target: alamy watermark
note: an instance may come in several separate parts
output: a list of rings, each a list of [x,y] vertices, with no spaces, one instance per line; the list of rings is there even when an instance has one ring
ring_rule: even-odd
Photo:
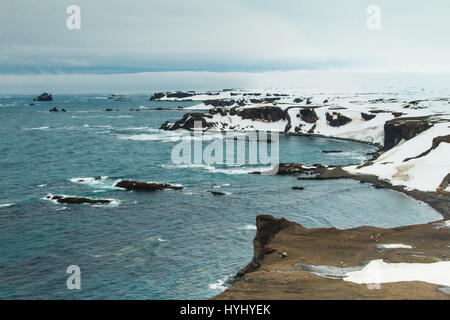
[[[273,132],[269,133],[265,132],[225,132],[222,139],[215,139],[211,141],[204,136],[202,125],[201,121],[195,121],[193,135],[188,139],[184,139],[173,147],[171,154],[171,160],[173,164],[180,165],[207,165],[211,166],[218,165],[230,166],[259,165],[265,166],[264,170],[260,171],[261,174],[275,175],[278,171],[279,161],[279,132]]]
[[[66,282],[66,285],[69,290],[71,290],[75,289],[80,290],[81,288],[81,271],[79,266],[75,265],[71,265],[67,267],[66,272],[66,273],[71,274],[68,278]]]
[[[367,9],[366,11],[369,16],[368,17],[366,23],[367,28],[370,30],[377,30],[381,29],[381,10],[379,6],[375,5],[370,5]]]
[[[77,5],[71,5],[67,7],[66,12],[69,15],[66,20],[66,25],[67,29],[72,30],[80,30],[81,28],[81,10],[79,6]]]

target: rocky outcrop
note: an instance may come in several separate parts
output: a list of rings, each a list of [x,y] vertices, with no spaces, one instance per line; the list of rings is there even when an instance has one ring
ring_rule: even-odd
[[[314,109],[310,108],[305,108],[307,109],[301,109],[299,113],[300,116],[303,121],[309,123],[315,123],[318,119],[318,117]]]
[[[396,146],[400,141],[404,140],[408,140],[414,137],[420,133],[430,128],[432,124],[427,117],[418,117],[414,118],[398,118],[387,121],[384,126],[384,149],[387,150],[392,148]]]
[[[286,120],[287,118],[286,114],[281,108],[272,106],[267,106],[263,107],[247,108],[237,109],[236,114],[244,119],[249,119],[253,121],[256,120],[262,121],[275,122],[281,120]]]
[[[345,125],[353,120],[345,116],[340,113],[336,112],[334,112],[331,114],[327,112],[326,115],[326,119],[329,125],[333,127],[339,127]]]
[[[161,126],[160,129],[167,130],[176,130],[178,129],[193,130],[196,122],[201,123],[201,128],[211,128],[213,124],[207,122],[205,118],[212,118],[212,114],[196,113],[185,113],[182,119],[178,120],[174,123],[168,121]]]
[[[228,107],[233,105],[237,102],[234,100],[223,100],[218,99],[214,100],[206,100],[202,103],[207,106],[218,107]]]
[[[159,93],[155,93],[151,96],[149,100],[151,101],[155,101],[160,100],[160,99],[165,97],[166,95],[166,93],[160,92]]]
[[[191,97],[195,95],[196,93],[192,91],[186,92],[181,91],[177,91],[175,92],[161,92],[155,93],[151,96],[149,100],[151,101],[155,101],[159,100],[163,98],[170,98],[183,99]]]
[[[59,110],[55,107],[53,107],[53,108],[48,111],[50,112],[58,112]]]
[[[363,113],[362,111],[361,116],[365,121],[369,121],[376,117],[376,114],[371,114]]]
[[[47,196],[47,199],[51,200],[55,200],[59,203],[66,204],[108,204],[112,202],[112,200],[104,199],[94,199],[82,197],[71,197],[61,196],[55,195],[57,196]]]
[[[169,189],[180,190],[184,188],[180,186],[175,186],[170,184],[162,183],[153,183],[133,181],[125,180],[123,180],[116,183],[115,187],[123,188],[128,190],[139,191],[143,191],[147,192],[156,191],[167,189]]]
[[[246,274],[254,271],[259,268],[265,254],[268,254],[274,251],[267,246],[270,240],[279,232],[283,229],[288,227],[290,223],[289,221],[283,218],[279,219],[273,217],[269,215],[261,215],[256,217],[256,222],[257,232],[253,242],[254,248],[254,253],[252,261],[248,265],[242,269],[237,273],[237,277],[241,277]]]
[[[327,171],[327,167],[324,166],[320,164],[316,164],[311,166],[306,166],[299,163],[281,163],[278,165],[278,169],[276,172],[277,175],[312,175],[321,174],[326,171]],[[260,171],[256,171],[250,173],[254,174],[260,174],[264,173]]]
[[[425,224],[392,228],[382,228],[366,226],[341,230],[334,228],[307,228],[282,218],[264,215],[256,218],[257,231],[253,242],[254,252],[252,261],[239,272],[233,285],[213,299],[266,300],[287,299],[450,299],[449,295],[442,291],[443,286],[419,281],[411,281],[383,283],[375,288],[343,280],[347,272],[360,270],[371,260],[383,260],[388,263],[430,263],[449,260],[447,247],[450,234],[450,228],[445,227],[446,220]],[[384,248],[382,244],[408,244],[411,248]]]
[[[52,101],[53,99],[52,94],[50,93],[43,93],[37,97],[34,98],[33,101]]]

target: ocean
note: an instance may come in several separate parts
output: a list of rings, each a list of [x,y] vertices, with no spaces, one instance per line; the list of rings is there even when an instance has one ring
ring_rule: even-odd
[[[119,99],[109,99],[107,94],[91,95],[56,95],[53,102],[32,102],[33,96],[0,96],[0,103],[0,244],[0,299],[205,299],[220,293],[234,274],[251,260],[253,253],[252,241],[256,233],[255,216],[269,214],[297,222],[306,227],[325,227],[348,228],[366,225],[389,227],[429,222],[441,218],[440,214],[425,204],[394,191],[378,189],[352,180],[300,181],[294,177],[247,174],[255,169],[254,165],[223,166],[174,164],[171,160],[172,148],[182,141],[193,139],[191,133],[158,130],[162,123],[180,119],[187,110],[178,110],[177,106],[190,107],[197,102],[175,102],[149,101],[149,95],[125,96]],[[347,164],[364,162],[376,148],[367,144],[331,139],[280,135],[280,161],[307,164]],[[121,179],[162,182],[182,185],[184,190],[170,190],[147,193],[126,191],[113,186]],[[55,203],[46,199],[48,195],[81,196],[115,200],[109,205],[72,205]],[[81,269],[81,290],[68,290],[66,268],[75,264]],[[207,133],[208,142],[224,138],[220,133]],[[63,108],[68,112],[48,112],[52,107]],[[225,192],[222,196],[212,195],[211,190]],[[323,153],[322,150],[339,150],[339,153]],[[293,190],[291,186],[302,186],[305,190]]]

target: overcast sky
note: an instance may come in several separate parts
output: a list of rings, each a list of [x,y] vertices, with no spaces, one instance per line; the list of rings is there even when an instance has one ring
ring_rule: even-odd
[[[306,70],[361,70],[423,72],[450,72],[450,40],[449,0],[282,0],[166,0],[162,1],[144,0],[119,1],[103,0],[2,0],[0,4],[0,77],[0,83],[17,76],[35,74],[41,75],[62,74],[83,74],[87,75],[175,71],[242,72],[260,72]],[[81,30],[66,29],[67,8],[71,3],[81,7]],[[369,30],[365,24],[369,16],[366,11],[370,4],[377,4],[381,10],[381,30]]]

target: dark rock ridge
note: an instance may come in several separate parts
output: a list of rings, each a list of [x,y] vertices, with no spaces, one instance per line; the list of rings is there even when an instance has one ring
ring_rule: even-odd
[[[340,113],[336,112],[334,112],[331,114],[327,112],[326,115],[326,119],[329,125],[333,127],[339,127],[345,125],[353,120],[345,116]]]
[[[215,96],[219,95],[219,92],[201,92],[201,93],[193,91],[189,91],[185,92],[181,91],[176,91],[174,92],[161,92],[155,93],[150,97],[150,101],[156,101],[165,98],[170,98],[183,99],[195,96],[196,95],[200,95]]]
[[[301,109],[299,114],[300,114],[301,119],[305,122],[310,123],[315,123],[318,119],[318,117],[315,111],[311,108],[306,108],[308,109]]]
[[[394,147],[402,140],[408,140],[414,137],[420,133],[430,128],[432,124],[427,117],[412,117],[408,118],[398,118],[387,121],[384,126],[384,132],[385,136],[384,141],[384,149],[386,150],[390,149]]]
[[[340,153],[344,151],[341,150],[322,150],[322,153]]]
[[[205,100],[203,103],[207,106],[212,105],[210,106],[217,107],[228,107],[233,105],[237,102],[234,100],[224,100],[217,99],[213,100]]]
[[[104,199],[94,199],[82,197],[69,197],[61,196],[55,195],[57,196],[47,196],[47,199],[55,200],[59,203],[68,204],[108,204],[112,202],[112,200]]]
[[[169,189],[180,190],[184,188],[180,186],[175,186],[170,184],[162,183],[152,183],[133,181],[125,180],[123,180],[116,183],[115,187],[123,188],[128,190],[139,191],[146,191],[146,192],[162,190],[167,189]]]
[[[213,195],[218,196],[227,195],[223,192],[209,190],[210,191],[207,191]]]
[[[163,92],[155,93],[150,97],[150,101],[155,101],[166,97],[167,98],[173,98],[182,99],[191,97],[195,95],[196,93],[192,91],[187,92],[177,91],[175,92]]]
[[[48,93],[43,93],[37,97],[34,98],[33,101],[52,101],[53,99],[52,94]]]
[[[366,121],[369,121],[376,117],[376,114],[373,114],[361,113],[361,117]]]
[[[174,123],[172,123],[168,121],[161,126],[160,129],[167,130],[176,130],[178,129],[193,130],[195,125],[195,122],[201,122],[202,129],[203,128],[210,128],[214,125],[211,123],[207,122],[205,118],[212,118],[212,115],[208,114],[200,113],[187,113],[185,114],[184,114],[182,119],[178,120]]]
[[[274,252],[268,247],[266,247],[269,241],[279,232],[283,229],[288,227],[290,223],[289,221],[283,218],[279,219],[273,217],[269,215],[261,215],[256,217],[256,222],[257,232],[255,237],[253,241],[254,249],[254,253],[252,261],[248,265],[242,269],[237,273],[237,277],[241,277],[247,273],[252,272],[259,268],[263,259],[265,254],[268,254]]]
[[[249,119],[253,121],[256,120],[260,120],[272,122],[276,122],[280,120],[287,120],[287,115],[282,109],[278,107],[267,106],[265,107],[248,108],[238,109],[236,114],[244,119]]]
[[[174,123],[168,121],[161,126],[160,129],[169,130],[175,130],[180,129],[193,130],[195,122],[201,122],[203,128],[209,129],[213,127],[215,123],[209,123],[206,119],[211,119],[213,115],[218,113],[223,116],[230,115],[237,115],[244,119],[249,119],[253,121],[257,120],[261,121],[274,122],[281,120],[289,120],[289,115],[285,111],[278,107],[270,106],[263,106],[265,107],[245,108],[237,108],[235,107],[230,109],[220,108],[214,108],[209,110],[208,113],[188,113],[184,114],[182,119],[178,120]]]
[[[276,122],[282,120],[287,121],[284,132],[288,132],[292,127],[291,120],[288,111],[293,107],[289,107],[284,110],[276,106],[272,106],[250,107],[242,108],[235,106],[230,108],[224,107],[211,108],[207,113],[188,113],[184,114],[182,119],[178,120],[174,123],[168,121],[161,126],[160,129],[169,130],[175,130],[180,129],[193,130],[195,122],[200,121],[203,129],[210,129],[216,127],[217,123],[207,121],[217,114],[224,116],[239,116],[243,119],[248,119],[254,121]],[[387,150],[393,148],[403,139],[408,140],[414,137],[418,134],[430,128],[436,120],[431,117],[400,117],[387,121],[384,126],[384,145],[383,150]],[[319,119],[313,107],[306,107],[299,110],[297,117],[301,117],[303,122],[314,124],[306,133],[313,134],[316,127],[316,123]],[[326,112],[326,120],[329,125],[333,127],[339,127],[350,123],[352,119],[337,112]],[[375,114],[361,113],[362,118],[367,121],[373,119],[378,111],[370,110]],[[296,133],[301,134],[303,125],[301,124],[293,129]],[[236,126],[230,126],[228,130],[234,130]],[[231,103],[218,100],[210,100],[213,101],[222,101],[217,103]],[[228,124],[225,123],[221,129],[223,130]],[[380,112],[386,112],[381,109]]]
[[[369,299],[449,299],[449,295],[442,290],[442,286],[419,281],[384,283],[376,290],[371,290],[364,284],[358,284],[341,280],[349,269],[360,270],[370,261],[381,259],[389,263],[429,263],[449,260],[447,246],[450,233],[450,229],[443,227],[445,220],[425,224],[390,228],[382,228],[367,226],[341,230],[334,228],[306,228],[296,223],[270,216],[256,216],[256,236],[254,240],[254,255],[250,264],[239,272],[232,285],[213,299],[236,300],[299,299]],[[341,276],[337,273],[331,279],[321,272],[322,276],[318,276],[316,266],[331,266],[337,271],[343,271]],[[414,249],[382,249],[379,244],[400,243],[411,245]]]

